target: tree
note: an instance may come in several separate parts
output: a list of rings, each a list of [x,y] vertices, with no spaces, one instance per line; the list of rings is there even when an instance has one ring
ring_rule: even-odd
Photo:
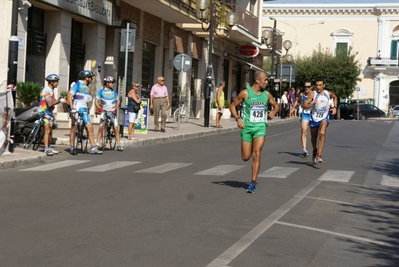
[[[319,77],[324,78],[326,84],[326,88],[337,95],[340,98],[347,98],[353,95],[357,82],[362,81],[359,77],[360,73],[360,64],[355,58],[358,53],[352,53],[352,49],[350,48],[348,53],[338,53],[335,57],[329,49],[322,49],[320,44],[318,50],[313,50],[312,56],[307,56],[297,59],[295,63],[296,65],[296,78],[295,76],[296,83],[302,86],[306,80],[314,82],[315,79]]]

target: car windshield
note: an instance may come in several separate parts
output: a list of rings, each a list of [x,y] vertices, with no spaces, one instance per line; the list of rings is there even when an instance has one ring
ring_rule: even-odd
[[[395,110],[399,110],[399,106],[395,106],[394,109]]]

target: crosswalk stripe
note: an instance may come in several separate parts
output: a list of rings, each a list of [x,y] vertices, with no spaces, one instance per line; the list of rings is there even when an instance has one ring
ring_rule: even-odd
[[[195,173],[195,175],[213,175],[222,176],[237,170],[242,168],[246,166],[244,165],[219,165],[212,168],[202,171]]]
[[[89,172],[102,172],[116,169],[121,168],[132,165],[137,164],[142,162],[138,161],[114,161],[116,162],[106,163],[108,164],[99,165],[91,167],[78,170],[78,171]]]
[[[161,165],[145,169],[137,171],[135,172],[138,173],[164,173],[181,168],[191,165],[193,164],[191,163],[166,163]]]
[[[325,181],[344,182],[349,182],[350,178],[353,176],[354,172],[355,171],[351,171],[333,170],[327,170],[323,175],[318,178],[319,181]]]
[[[290,175],[298,170],[299,170],[299,168],[289,167],[273,167],[259,174],[258,177],[278,178],[286,178]]]
[[[81,164],[91,161],[89,160],[66,160],[58,162],[57,162],[30,168],[24,169],[19,171],[47,171],[70,166],[80,164]]]
[[[382,178],[381,185],[393,187],[399,187],[399,177],[394,177],[386,175],[382,175]]]

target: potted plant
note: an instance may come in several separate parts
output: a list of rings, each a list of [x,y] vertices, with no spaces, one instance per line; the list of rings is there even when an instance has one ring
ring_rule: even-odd
[[[17,82],[17,98],[19,101],[19,105],[22,107],[28,107],[37,102],[40,100],[40,95],[42,88],[40,84],[32,82]]]

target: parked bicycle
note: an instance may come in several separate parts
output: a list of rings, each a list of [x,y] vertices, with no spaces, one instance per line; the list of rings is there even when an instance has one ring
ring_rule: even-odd
[[[174,122],[178,122],[180,118],[180,122],[186,122],[189,120],[190,116],[190,112],[186,105],[185,106],[186,101],[184,100],[182,100],[180,104],[180,107],[174,111],[173,118]]]
[[[116,144],[116,138],[114,128],[114,126],[110,118],[110,111],[103,111],[101,114],[103,121],[104,119],[103,124],[104,125],[102,133],[102,142],[100,145],[102,151],[104,151],[105,147],[109,144],[110,149],[114,151]]]
[[[24,149],[28,149],[32,146],[32,150],[37,150],[42,143],[44,134],[44,122],[43,117],[44,119],[44,113],[38,113],[38,119],[34,126],[26,138],[25,138],[23,147]]]
[[[87,153],[88,133],[86,126],[83,119],[83,115],[87,115],[87,112],[78,112],[72,113],[71,111],[71,117],[72,121],[76,126],[75,131],[73,136],[73,140],[74,148],[72,152],[73,155],[77,155],[80,148],[82,154],[83,154]]]

